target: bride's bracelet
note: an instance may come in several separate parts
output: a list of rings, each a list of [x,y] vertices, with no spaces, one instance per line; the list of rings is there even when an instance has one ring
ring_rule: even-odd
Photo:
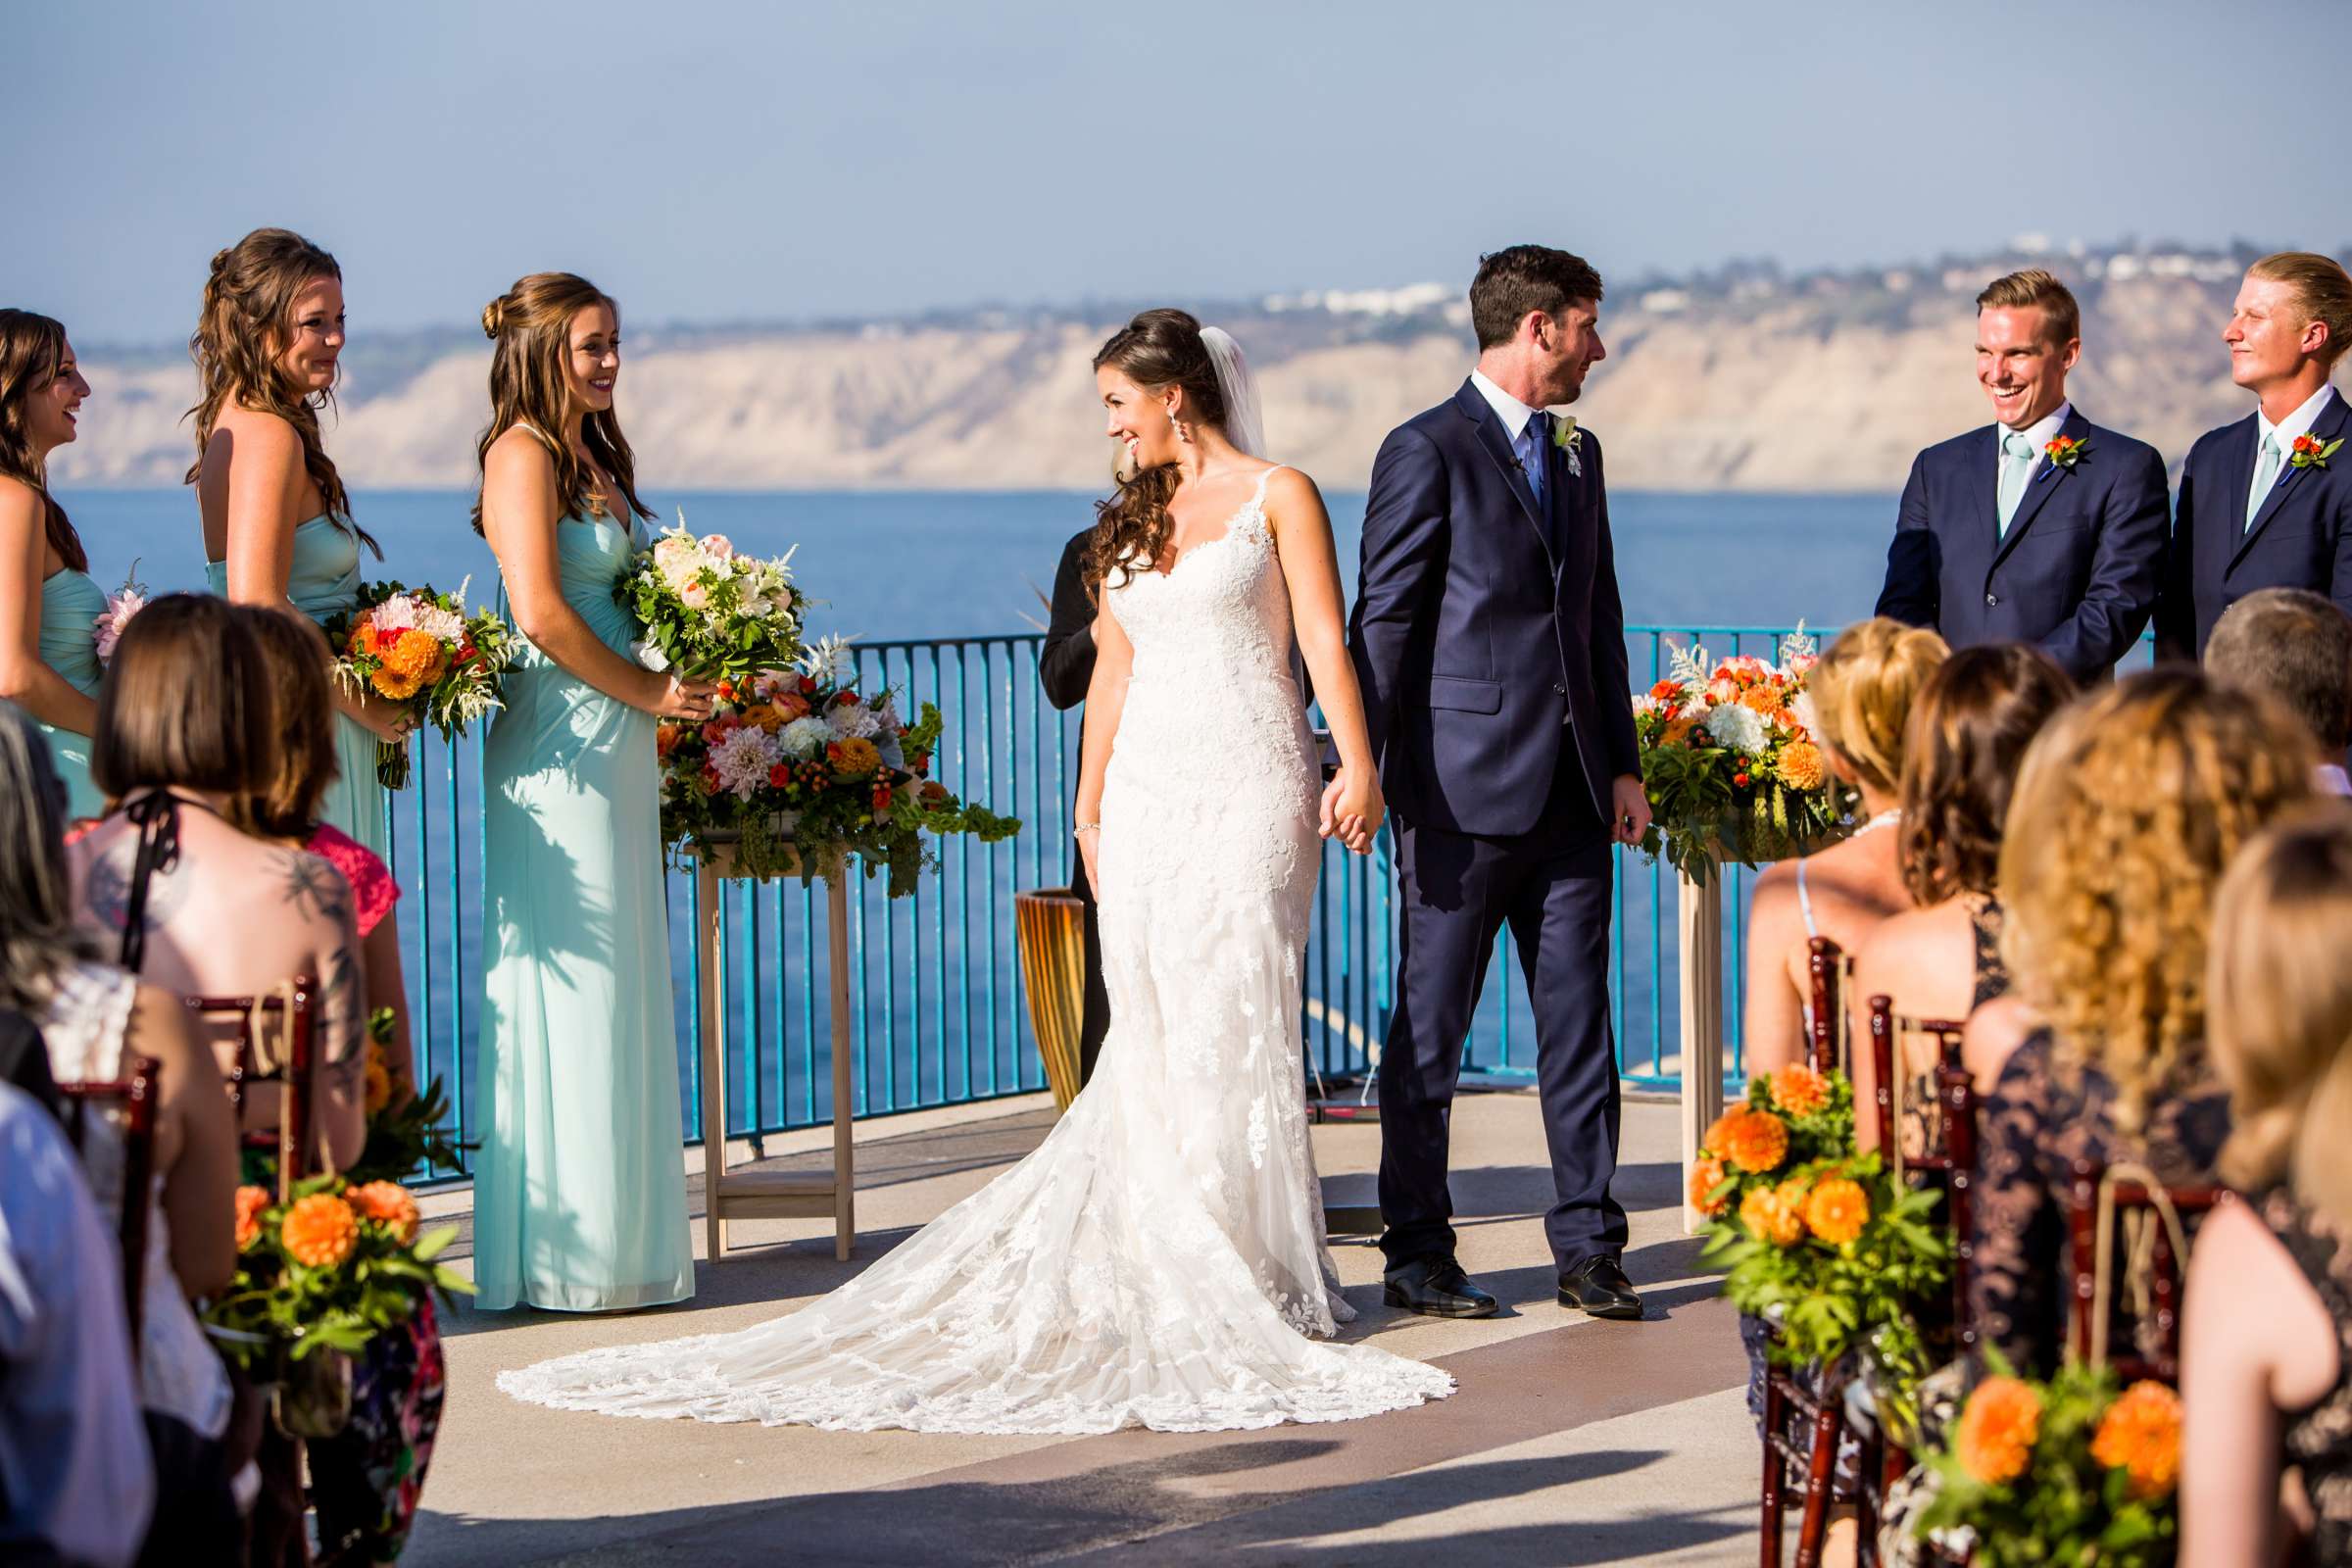
[[[1075,838],[1090,832],[1099,832],[1102,824],[1098,821],[1088,821],[1074,824],[1071,835]]]

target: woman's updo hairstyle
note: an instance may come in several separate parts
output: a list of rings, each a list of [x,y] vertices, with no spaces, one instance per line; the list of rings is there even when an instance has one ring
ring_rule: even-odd
[[[479,320],[495,346],[489,377],[493,416],[477,441],[477,466],[485,466],[489,449],[507,430],[521,424],[533,434],[555,464],[556,488],[568,516],[606,515],[605,504],[588,465],[581,462],[565,435],[580,413],[571,407],[568,373],[570,325],[579,312],[600,305],[612,312],[617,327],[618,304],[586,279],[564,271],[526,275],[483,308]],[[636,492],[633,452],[619,426],[616,409],[588,413],[582,423],[583,445],[618,488],[628,509],[645,518],[653,515]],[[476,533],[484,531],[479,486],[471,519]]]
[[[1105,342],[1093,361],[1094,369],[1111,366],[1150,394],[1175,387],[1183,392],[1181,411],[1185,423],[1223,430],[1228,415],[1223,390],[1197,318],[1185,311],[1162,308],[1140,313]],[[1145,467],[1121,480],[1117,494],[1098,504],[1099,521],[1085,560],[1087,585],[1098,593],[1110,573],[1149,569],[1162,555],[1172,526],[1166,509],[1180,476],[1173,463]]]
[[[1812,669],[1808,683],[1821,740],[1850,766],[1860,783],[1886,795],[1894,793],[1902,773],[1905,732],[1914,699],[1949,652],[1943,639],[1936,632],[1875,616],[1846,629]]]

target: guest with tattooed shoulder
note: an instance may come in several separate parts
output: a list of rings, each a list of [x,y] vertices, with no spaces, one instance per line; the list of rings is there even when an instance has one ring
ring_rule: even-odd
[[[78,919],[127,970],[174,995],[265,996],[299,978],[310,983],[317,1062],[311,1118],[313,1146],[340,1169],[356,1161],[365,1143],[366,986],[353,894],[343,875],[318,855],[247,835],[223,815],[237,799],[268,784],[276,726],[269,663],[242,611],[218,598],[172,594],[146,607],[122,632],[101,696],[92,761],[93,779],[115,808],[71,847]],[[260,1095],[248,1102],[249,1131],[274,1126],[275,1105]],[[238,1036],[225,1024],[211,1043],[225,1060]]]

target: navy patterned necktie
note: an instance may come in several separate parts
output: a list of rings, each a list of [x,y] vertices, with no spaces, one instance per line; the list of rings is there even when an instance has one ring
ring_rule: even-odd
[[[1551,437],[1551,416],[1547,411],[1537,410],[1533,413],[1521,432],[1517,455],[1540,515],[1544,514],[1546,506],[1545,460]]]

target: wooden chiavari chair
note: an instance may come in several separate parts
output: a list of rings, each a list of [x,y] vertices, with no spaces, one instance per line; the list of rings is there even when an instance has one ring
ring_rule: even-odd
[[[126,1054],[121,1063],[123,1076],[116,1080],[67,1082],[56,1085],[66,1103],[69,1129],[87,1168],[91,1122],[97,1116],[111,1116],[122,1143],[122,1158],[119,1175],[120,1191],[113,1196],[119,1206],[118,1222],[125,1307],[135,1367],[142,1327],[143,1297],[150,1219],[160,1063],[142,1055]]]
[[[2226,1189],[2212,1184],[2167,1186],[2143,1166],[2120,1162],[2112,1166],[2085,1159],[2072,1164],[2068,1198],[2069,1260],[2069,1348],[2077,1359],[2110,1366],[2125,1386],[2145,1378],[2178,1386],[2180,1301],[2187,1262],[2187,1223],[2232,1198]],[[2154,1350],[2110,1347],[2112,1278],[2119,1252],[2117,1231],[2122,1230],[2128,1281],[2133,1289],[2132,1317],[2149,1328]]]
[[[242,1148],[273,1153],[277,1169],[276,1196],[283,1202],[294,1184],[314,1172],[317,1144],[314,1128],[316,1059],[312,982],[306,975],[283,984],[273,992],[253,996],[190,996],[182,999],[191,1016],[210,1020],[233,1020],[237,1032],[234,1058],[222,1073],[238,1122]],[[276,1085],[281,1092],[275,1128],[248,1127],[247,1099],[254,1085]]]

